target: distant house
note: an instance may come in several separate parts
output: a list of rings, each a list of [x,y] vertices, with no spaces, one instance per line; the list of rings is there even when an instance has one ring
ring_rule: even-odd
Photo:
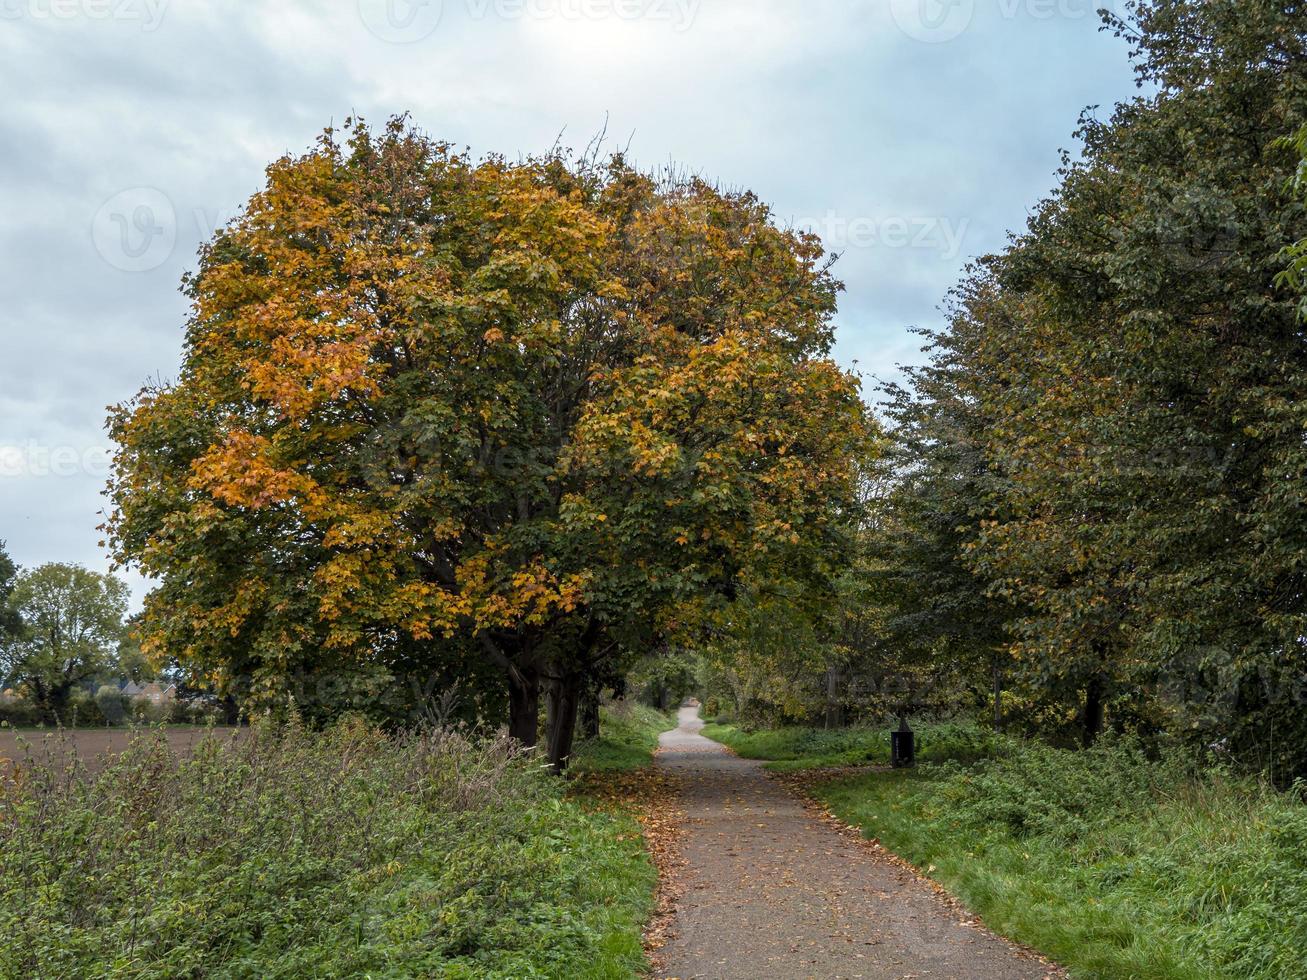
[[[123,695],[130,698],[134,698],[142,696],[145,691],[145,687],[131,680],[127,680],[121,685],[120,690]]]

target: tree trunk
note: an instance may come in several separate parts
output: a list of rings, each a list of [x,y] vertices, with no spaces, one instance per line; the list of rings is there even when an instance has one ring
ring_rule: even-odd
[[[1103,730],[1105,711],[1102,680],[1096,677],[1091,679],[1086,688],[1083,718],[1082,744],[1086,748],[1092,746]]]
[[[661,711],[666,711],[669,691],[665,684],[659,683],[655,688],[655,694],[653,699],[655,707]]]
[[[533,748],[538,742],[540,686],[539,672],[532,668],[512,667],[507,671],[510,716],[509,729],[511,736],[527,748]]]
[[[827,730],[843,727],[844,723],[844,716],[842,707],[837,696],[840,682],[840,673],[837,668],[831,667],[826,673],[826,702],[824,723]]]
[[[549,686],[548,705],[548,760],[554,771],[560,774],[565,770],[571,755],[575,732],[580,692],[580,679],[576,674],[568,673],[553,680]]]
[[[1001,732],[1003,725],[1002,702],[1002,675],[999,657],[995,656],[992,661],[993,718],[993,724],[995,731]]]
[[[43,694],[38,694],[39,699],[36,704],[49,721],[56,725],[62,726],[72,723],[67,710],[73,685],[71,682],[61,681],[45,688]]]
[[[240,711],[238,703],[234,695],[228,694],[222,698],[220,705],[223,714],[224,724],[229,725],[237,725],[240,721]]]
[[[596,684],[588,684],[586,688],[580,705],[581,734],[584,739],[597,739],[600,734],[600,687]]]

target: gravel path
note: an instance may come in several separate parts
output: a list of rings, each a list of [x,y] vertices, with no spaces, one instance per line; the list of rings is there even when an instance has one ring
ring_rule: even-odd
[[[689,980],[799,980],[803,978],[947,978],[1032,980],[1050,975],[1050,967],[979,927],[962,921],[963,916],[904,868],[840,833],[764,772],[758,762],[740,759],[701,735],[696,707],[681,708],[678,729],[662,735],[658,764],[677,774],[686,818],[682,854],[689,868],[667,942],[660,952],[661,975]]]

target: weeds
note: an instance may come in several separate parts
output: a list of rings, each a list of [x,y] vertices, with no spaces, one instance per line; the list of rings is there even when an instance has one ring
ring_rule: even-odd
[[[347,723],[317,734],[298,727],[206,737],[186,756],[171,749],[159,732],[142,736],[92,774],[71,750],[19,760],[0,791],[0,976],[173,978],[178,977],[405,976],[480,977],[627,977],[643,968],[639,934],[651,901],[652,872],[632,820],[619,814],[595,813],[562,798],[560,786],[504,739],[477,740],[441,731],[394,740],[361,723]]]
[[[1302,953],[1307,947],[1307,809],[1298,797],[1218,772],[1194,776],[1182,765],[1147,760],[1129,741],[1108,742],[1080,753],[1021,742],[1003,756],[968,764],[925,765],[915,772],[875,773],[814,788],[836,814],[923,868],[966,902],[995,930],[1031,945],[1066,965],[1074,977],[1182,979],[1232,977],[1265,980],[1307,976]]]

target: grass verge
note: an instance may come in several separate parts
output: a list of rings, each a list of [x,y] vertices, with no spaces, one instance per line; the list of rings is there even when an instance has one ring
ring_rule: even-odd
[[[857,727],[824,729],[797,726],[774,729],[748,730],[734,725],[713,722],[706,725],[701,734],[726,745],[743,758],[768,760],[767,768],[781,772],[827,767],[870,765],[888,765],[890,752],[889,729]],[[916,757],[922,761],[942,761],[948,759],[979,759],[1001,750],[1000,742],[991,732],[966,724],[942,723],[919,726],[916,730]]]
[[[650,764],[661,733],[676,727],[675,717],[670,713],[630,701],[623,701],[601,708],[600,738],[586,741],[578,746],[571,768],[576,774],[635,770]]]

